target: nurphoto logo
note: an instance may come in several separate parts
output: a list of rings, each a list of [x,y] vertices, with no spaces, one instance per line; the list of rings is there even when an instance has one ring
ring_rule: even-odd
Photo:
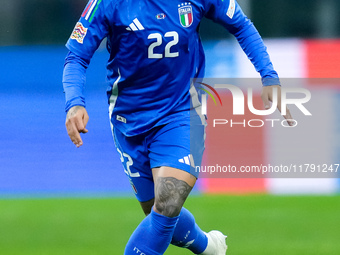
[[[221,106],[223,105],[221,98],[216,89],[222,89],[231,92],[233,108],[233,115],[245,115],[245,96],[242,90],[237,86],[229,84],[216,84],[213,86],[200,82],[198,83],[202,86],[198,88],[207,93],[202,95],[201,102],[201,112],[203,115],[207,115],[207,95],[209,95],[217,107],[217,102],[216,97],[219,101]],[[288,105],[294,105],[306,116],[312,116],[311,112],[303,105],[307,103],[311,100],[311,94],[309,90],[304,88],[289,88],[283,87],[281,90],[281,115],[283,116],[287,114],[287,109]],[[249,111],[255,115],[260,116],[267,116],[273,114],[278,107],[278,92],[277,88],[273,88],[273,98],[271,106],[269,109],[261,110],[254,108],[253,92],[252,88],[248,88],[247,93],[247,106]],[[242,124],[243,126],[256,127],[262,127],[266,122],[270,123],[273,128],[276,122],[281,120],[277,119],[251,119],[251,120],[240,122],[234,122],[234,126],[237,124]],[[225,119],[213,119],[213,126],[224,125],[230,123],[231,127],[233,126],[233,121]],[[290,119],[295,123],[291,126],[287,125],[285,120],[281,121],[281,124],[285,127],[296,127],[298,123],[296,120]],[[299,98],[289,98],[289,93],[299,94]]]

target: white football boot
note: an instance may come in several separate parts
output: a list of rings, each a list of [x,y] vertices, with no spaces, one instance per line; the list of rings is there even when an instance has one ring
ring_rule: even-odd
[[[205,233],[208,239],[208,245],[204,252],[200,255],[226,255],[227,248],[226,241],[227,236],[223,235],[220,231],[214,230],[207,233]]]

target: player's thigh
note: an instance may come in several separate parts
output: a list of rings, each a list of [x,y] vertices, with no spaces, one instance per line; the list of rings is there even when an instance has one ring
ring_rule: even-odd
[[[160,167],[154,168],[153,167],[152,172],[155,185],[155,189],[156,189],[158,184],[159,184],[159,178],[169,178],[167,177],[173,178],[177,180],[185,182],[189,187],[193,188],[196,182],[197,178],[190,173],[187,172],[180,169],[173,168],[171,167],[164,166]]]
[[[196,171],[196,166],[200,166],[202,159],[205,146],[204,147],[205,133],[205,123],[202,123],[199,118],[191,118],[187,118],[172,122],[159,128],[148,137],[149,144],[148,145],[149,155],[151,168],[169,167],[174,169],[178,169],[190,174],[198,179],[199,172]]]
[[[144,136],[127,137],[123,134],[117,129],[114,129],[113,135],[116,147],[123,165],[125,174],[128,178],[136,197],[139,202],[144,202],[149,201],[154,198],[154,185],[153,178],[150,166],[150,161],[148,157],[148,152],[144,142]]]

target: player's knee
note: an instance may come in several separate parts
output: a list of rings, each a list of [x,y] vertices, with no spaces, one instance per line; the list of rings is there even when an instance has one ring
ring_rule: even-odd
[[[167,203],[166,201],[166,204],[161,202],[156,202],[155,205],[156,211],[161,214],[168,217],[174,217],[178,216],[181,210],[182,206],[180,203]]]
[[[155,208],[157,212],[165,216],[170,217],[174,217],[178,216],[184,203],[192,188],[185,181],[179,180],[173,177],[159,177],[156,184],[155,195]]]

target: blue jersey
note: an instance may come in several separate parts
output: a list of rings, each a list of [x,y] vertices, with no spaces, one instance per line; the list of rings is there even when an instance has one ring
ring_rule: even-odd
[[[107,48],[110,54],[107,66],[108,93],[111,121],[114,126],[127,136],[132,136],[148,131],[153,127],[166,124],[176,119],[188,117],[190,108],[198,106],[196,97],[197,93],[195,89],[190,83],[191,78],[203,78],[205,61],[203,49],[199,35],[199,25],[203,17],[211,19],[224,27],[237,38],[241,46],[248,56],[263,79],[263,85],[269,85],[278,84],[277,74],[274,70],[262,40],[252,23],[244,14],[235,0],[195,0],[189,1],[177,0],[171,1],[149,0],[93,0],[88,3],[67,44],[70,53],[66,61],[63,83],[66,94],[66,106],[67,110],[73,106],[85,104],[82,92],[85,70],[91,58],[103,39],[107,37]]]

